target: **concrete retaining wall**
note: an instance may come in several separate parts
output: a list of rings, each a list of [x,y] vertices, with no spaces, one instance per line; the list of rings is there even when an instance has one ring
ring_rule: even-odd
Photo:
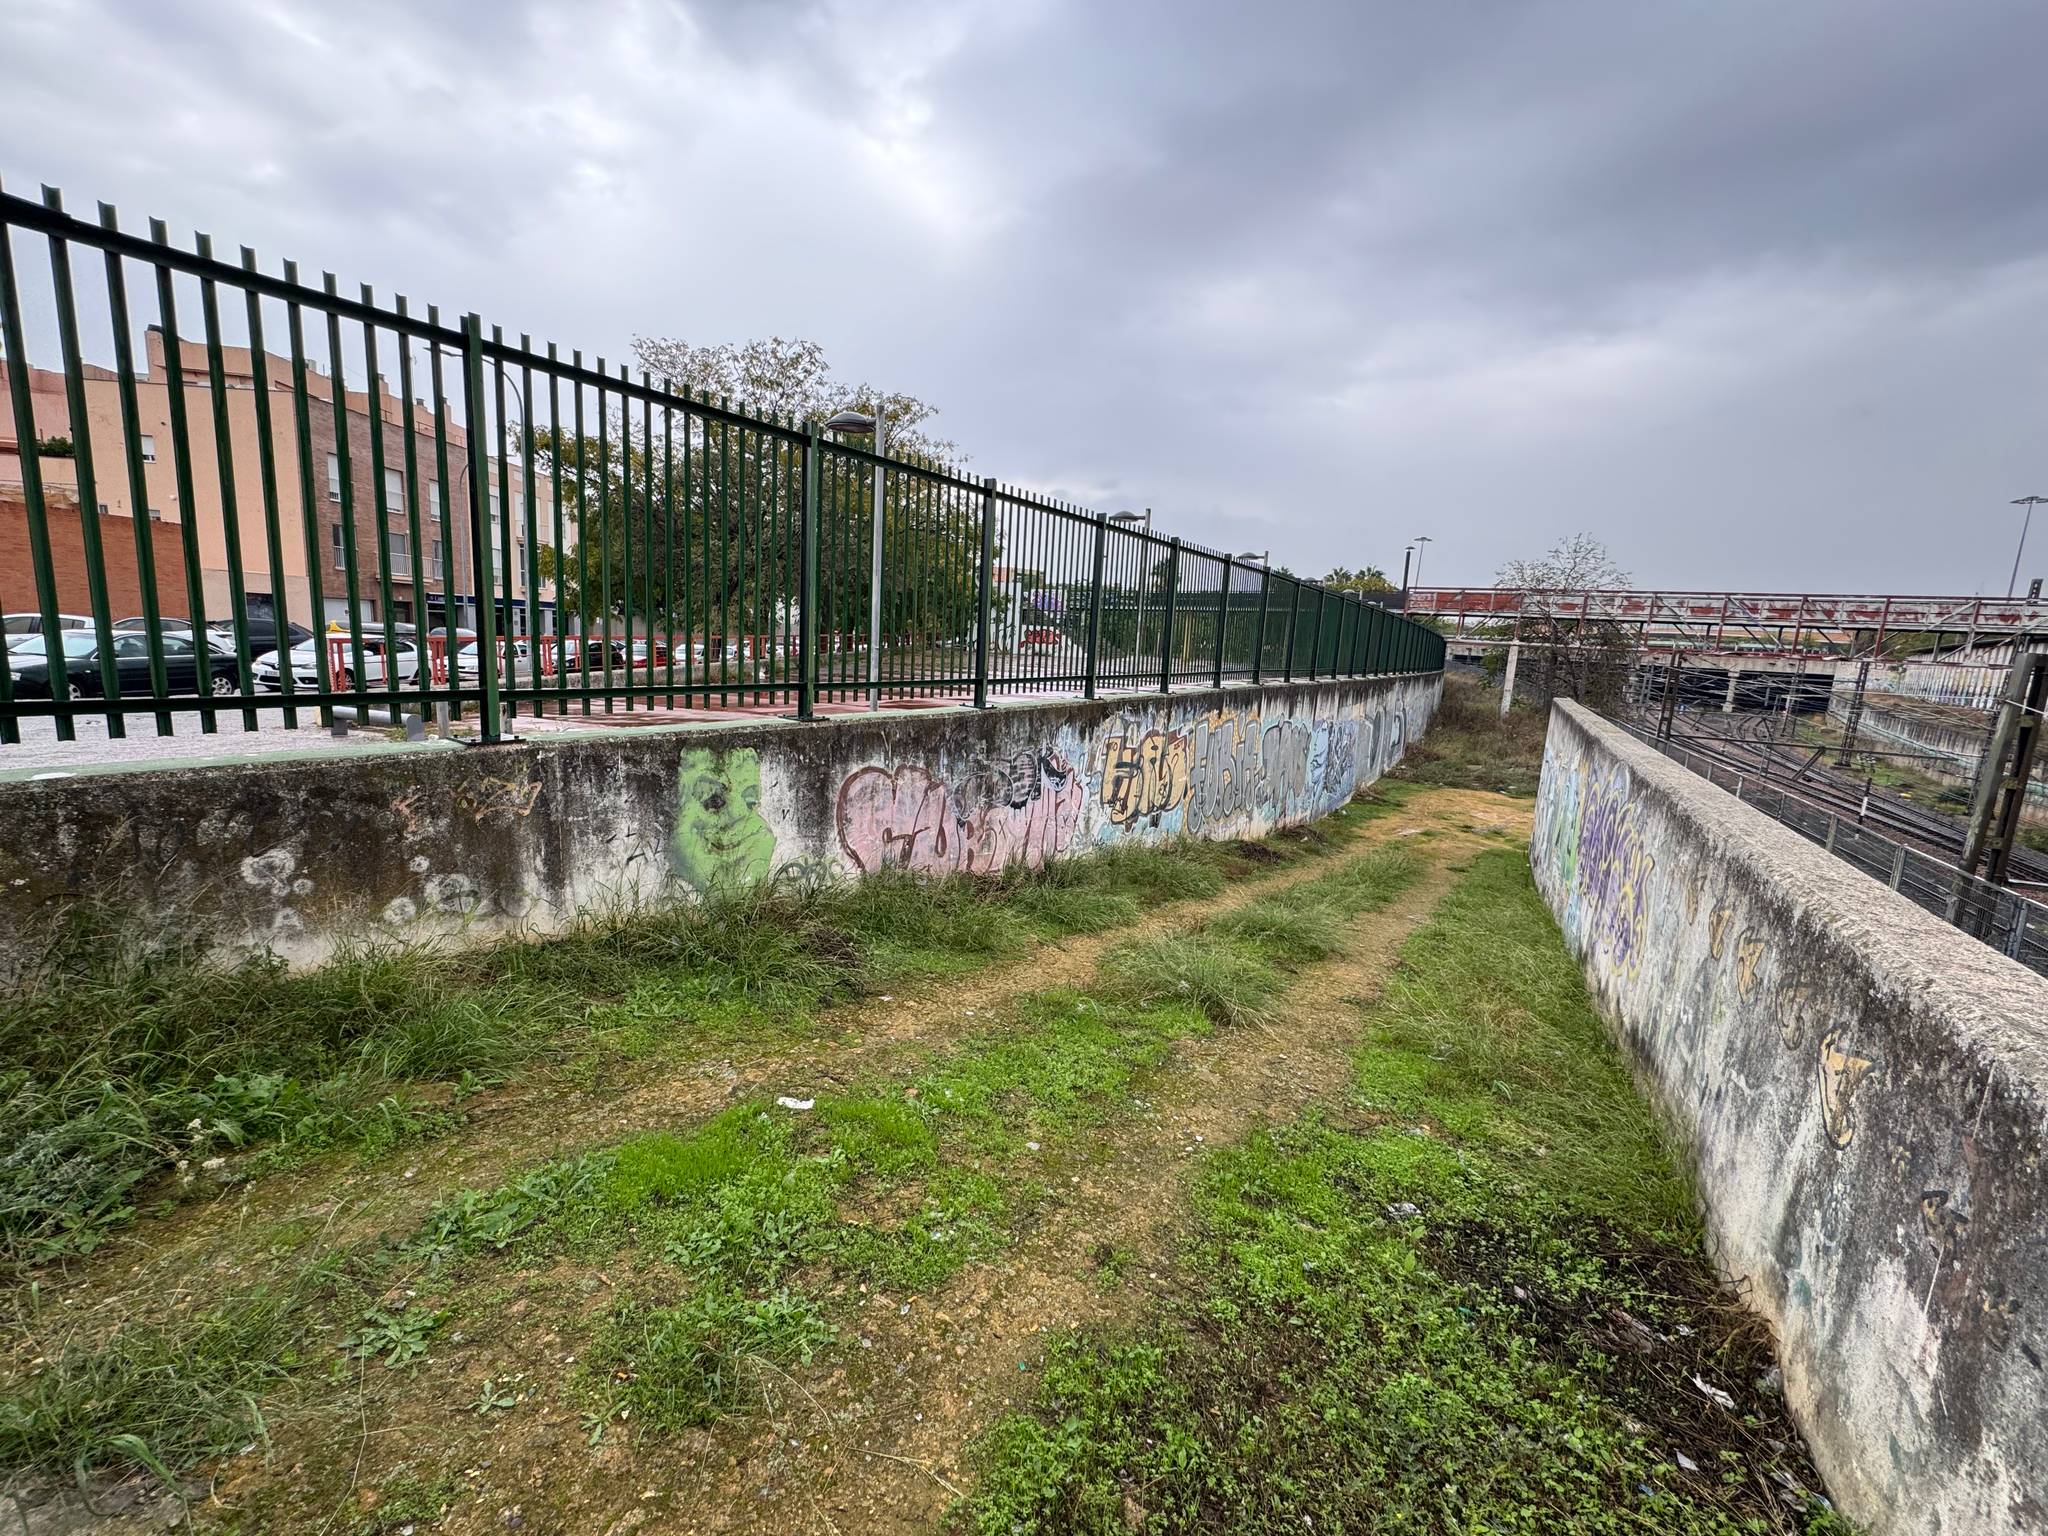
[[[1777,1329],[1788,1399],[1842,1508],[1876,1533],[2041,1531],[2048,1517],[2048,1186],[2043,1177],[2043,1127],[2048,1115],[2048,984],[1578,707],[1560,702],[1552,712],[1531,855],[1537,881],[1647,1090],[1693,1152],[1718,1261]]]
[[[888,867],[983,873],[1131,838],[1247,837],[1326,814],[1391,765],[1431,717],[1441,686],[1429,675],[970,709],[576,733],[490,747],[444,745],[0,783],[0,823],[14,831],[0,850],[0,979],[19,975],[54,912],[88,897],[239,949],[269,948],[297,963],[316,961],[354,937],[487,936],[554,929],[593,909],[774,878],[841,879]]]

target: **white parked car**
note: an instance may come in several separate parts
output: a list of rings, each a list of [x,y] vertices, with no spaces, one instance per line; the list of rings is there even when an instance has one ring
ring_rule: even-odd
[[[317,691],[319,684],[317,648],[328,648],[338,641],[340,666],[334,669],[330,648],[331,685],[336,692],[355,688],[354,649],[350,636],[328,633],[300,643],[289,652],[294,691]],[[372,690],[386,686],[385,637],[380,633],[362,636],[362,685]],[[392,676],[400,686],[418,683],[422,654],[412,639],[399,639],[393,647]],[[279,652],[269,650],[252,663],[252,675],[257,688],[275,692],[281,688]]]
[[[477,685],[480,681],[481,671],[480,654],[476,640],[472,638],[462,642],[455,655],[455,670],[459,685]],[[524,682],[532,682],[535,672],[531,647],[526,640],[513,640],[510,649],[511,660],[509,666],[501,662],[499,675],[502,681],[508,673],[517,674]],[[499,653],[504,654],[502,641]]]
[[[20,612],[0,615],[0,632],[4,632],[7,649],[13,651],[26,638],[41,634],[42,620],[39,612]],[[90,629],[94,623],[91,617],[72,614],[57,614],[56,623],[58,631],[77,631]]]

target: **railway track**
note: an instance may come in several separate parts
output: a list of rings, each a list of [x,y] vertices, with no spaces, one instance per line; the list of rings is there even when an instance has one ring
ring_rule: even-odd
[[[1775,784],[1850,821],[1887,835],[1947,862],[1959,864],[1966,835],[1966,821],[1870,784],[1864,777],[1829,767],[1824,760],[1831,748],[1774,738],[1777,714],[1714,714],[1681,714],[1674,725],[1674,742],[1737,772]],[[2011,883],[2022,886],[2048,885],[2048,857],[2023,847],[2014,849],[2009,868]]]

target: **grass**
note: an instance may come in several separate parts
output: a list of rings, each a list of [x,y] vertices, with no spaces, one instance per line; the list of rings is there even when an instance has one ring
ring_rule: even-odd
[[[835,1284],[926,1290],[1013,1239],[1045,1192],[1016,1166],[1028,1140],[1051,1145],[1122,1115],[1177,1041],[1216,1027],[1202,968],[1220,954],[1271,1003],[1290,968],[1333,953],[1345,918],[1393,899],[1421,869],[1407,848],[1352,856],[1212,920],[1197,946],[1126,945],[1093,991],[1045,990],[1016,999],[980,1033],[897,1077],[818,1094],[807,1112],[748,1100],[693,1128],[654,1132],[536,1166],[493,1188],[456,1191],[395,1240],[271,1265],[277,1282],[157,1328],[77,1333],[45,1350],[33,1370],[0,1386],[0,1468],[50,1477],[67,1468],[149,1463],[179,1468],[261,1436],[261,1405],[322,1359],[330,1369],[424,1370],[432,1339],[457,1330],[509,1261],[528,1266],[550,1255],[596,1264],[627,1248],[625,1294],[580,1329],[578,1380],[591,1434],[658,1433],[729,1413],[749,1372],[784,1368],[829,1342],[836,1327]],[[989,916],[1063,925],[1030,904],[1111,900],[1143,906],[1218,890],[1226,878],[1342,846],[1343,829],[1287,832],[1258,851],[1211,846],[1122,853],[996,884],[885,885],[883,901],[849,919],[835,897],[792,897],[698,915],[666,911],[589,927],[567,938],[440,960],[468,984],[554,999],[550,1029],[587,1032],[633,997],[667,984],[725,1007],[791,1008],[825,991],[874,986],[882,964],[920,964],[919,955],[989,951]],[[331,1061],[381,1063],[390,1038],[413,1031],[403,991],[349,982],[367,1005],[332,1033]],[[195,973],[174,969],[160,982],[166,1015],[184,1019],[202,1071],[246,1066],[198,1016]],[[220,996],[255,1019],[268,1064],[289,1065],[296,1011],[273,1016],[274,998],[243,976]],[[342,977],[389,976],[375,956],[356,969],[267,976],[324,1019],[327,988]],[[139,1052],[125,1065],[132,1088],[185,1092],[170,1063]],[[733,916],[742,931],[729,946],[707,929]],[[118,1064],[111,1051],[93,1062],[110,1084]]]
[[[0,1401],[0,1468],[62,1470],[112,1461],[179,1468],[267,1437],[261,1394],[282,1385],[301,1360],[305,1337],[301,1287],[290,1284],[260,1288],[172,1325],[126,1327],[109,1340],[55,1348],[35,1369],[9,1383]],[[45,1321],[32,1303],[12,1320],[23,1338],[39,1341]]]
[[[1191,1005],[1220,1026],[1259,1024],[1286,985],[1288,968],[1321,960],[1339,948],[1345,924],[1360,913],[1386,904],[1421,875],[1422,863],[1412,851],[1394,846],[1345,859],[1330,870],[1242,906],[1194,931],[1162,934],[1112,948],[1102,961],[1103,987],[1107,996],[1142,1005],[1175,1002]]]
[[[0,1272],[89,1253],[144,1206],[263,1173],[339,1148],[379,1155],[404,1142],[451,1132],[467,1095],[522,1073],[556,1069],[593,1083],[608,1065],[741,1039],[755,1044],[814,1033],[829,1005],[913,976],[959,974],[1017,954],[1033,941],[1114,929],[1160,903],[1216,894],[1228,876],[1324,850],[1343,833],[1285,834],[1262,843],[1126,847],[995,880],[883,878],[816,892],[767,887],[707,903],[659,905],[592,918],[559,936],[452,955],[429,946],[360,946],[318,970],[293,973],[269,956],[221,964],[187,943],[137,943],[109,913],[73,912],[26,986],[0,1007],[0,1117],[16,1132],[0,1155]]]
[[[1152,1530],[1473,1532],[1846,1532],[1822,1501],[1780,1491],[1818,1486],[1778,1402],[1753,1384],[1771,1360],[1768,1334],[1720,1293],[1704,1258],[1688,1192],[1611,1049],[1517,851],[1487,852],[1407,947],[1392,987],[1364,1012],[1357,1109],[1371,1118],[1364,1130],[1310,1117],[1212,1155],[1201,1176],[1179,1300],[1135,1328],[1062,1338],[1047,1354],[1036,1407],[1003,1420],[981,1446],[981,1483],[955,1513],[957,1526],[990,1536]],[[1739,1414],[1712,1407],[1689,1381],[1695,1374],[1736,1394]]]
[[[1425,734],[1408,744],[1402,761],[1394,771],[1402,779],[1433,786],[1490,791],[1532,798],[1538,789],[1548,710],[1517,702],[1504,722],[1498,716],[1498,692],[1468,678],[1446,674],[1440,705]]]

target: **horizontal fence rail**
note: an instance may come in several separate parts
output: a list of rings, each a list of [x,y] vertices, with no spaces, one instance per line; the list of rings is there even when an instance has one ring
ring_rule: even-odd
[[[1934,914],[2041,974],[2048,974],[2048,907],[1861,825],[1857,820],[1805,799],[1768,776],[1741,769],[1656,736],[1654,732],[1626,722],[1615,722],[1644,742],[1785,825]]]
[[[229,263],[202,233],[186,252],[153,220],[147,238],[123,230],[109,205],[88,223],[46,188],[39,202],[0,192],[0,518],[22,518],[30,569],[7,579],[7,650],[0,664],[0,742],[19,743],[24,721],[47,718],[60,741],[94,717],[116,738],[145,716],[157,732],[337,719],[336,711],[473,716],[483,740],[499,739],[522,715],[773,706],[809,719],[822,705],[1103,693],[1442,669],[1445,642],[1437,631],[1359,598],[945,465],[877,453],[813,424],[702,397],[621,365],[373,293],[261,271],[250,248]]]

